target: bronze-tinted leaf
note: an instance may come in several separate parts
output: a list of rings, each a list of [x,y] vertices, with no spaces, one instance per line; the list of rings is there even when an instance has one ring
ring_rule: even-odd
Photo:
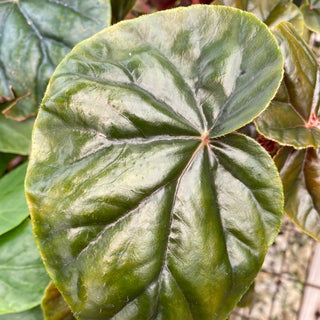
[[[44,320],[75,320],[70,308],[58,290],[52,282],[52,280],[46,289],[44,296],[42,300],[41,306],[44,313]]]
[[[320,73],[319,66],[315,57],[308,46],[289,23],[283,22],[272,29],[282,51],[285,61],[285,75],[281,86],[277,94],[265,112],[255,121],[257,128],[263,135],[284,145],[290,145],[298,149],[309,147],[319,148],[320,144],[320,115],[319,111],[320,77]]]
[[[215,0],[212,4],[229,6],[253,13],[255,15],[261,20],[269,26],[273,26],[277,25],[280,21],[287,21],[294,25],[298,32],[302,34],[304,26],[304,22],[303,17],[298,7],[290,0]]]
[[[290,218],[305,232],[320,242],[320,149],[309,148],[301,150],[296,150],[291,147],[284,147],[279,152],[274,159],[280,173],[284,188],[285,198],[285,211]]]

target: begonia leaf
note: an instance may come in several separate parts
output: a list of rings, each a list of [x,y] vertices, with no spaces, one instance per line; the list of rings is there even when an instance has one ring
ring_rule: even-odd
[[[320,148],[320,114],[319,110],[320,78],[320,70],[316,59],[308,45],[303,40],[289,23],[282,22],[277,26],[272,29],[282,51],[285,61],[284,69],[285,69],[284,79],[280,88],[275,98],[265,112],[255,120],[257,129],[265,136],[284,145],[289,145],[299,149],[309,147]]]
[[[290,0],[215,0],[212,4],[218,5],[222,5],[234,7],[242,10],[250,12],[256,15],[262,21],[269,26],[273,26],[277,25],[280,21],[287,21],[293,24],[300,34],[303,32],[304,24],[303,16],[298,7]]]
[[[306,26],[311,30],[315,32],[320,32],[320,1],[318,0],[308,0],[302,5],[300,9],[303,15]]]
[[[52,282],[52,280],[46,289],[41,305],[44,315],[44,320],[73,320],[75,319],[68,305],[58,290]]]
[[[291,147],[284,147],[279,151],[274,160],[279,170],[282,181],[283,182],[285,198],[285,212],[303,231],[319,241],[320,241],[320,158],[320,149],[309,148],[301,150],[296,150]]]
[[[253,139],[232,132],[250,121],[266,108],[277,90],[282,77],[282,57],[274,39],[266,26],[253,15],[233,8],[202,5],[165,11],[118,23],[77,46],[58,67],[50,82],[34,129],[32,154],[26,180],[26,192],[38,246],[51,277],[77,319],[122,319],[224,319],[249,287],[262,264],[267,249],[272,243],[278,231],[283,209],[282,188],[277,171],[269,155]]]
[[[120,21],[124,19],[125,17],[130,11],[136,2],[136,0],[111,0],[112,14],[112,22],[115,23]]]

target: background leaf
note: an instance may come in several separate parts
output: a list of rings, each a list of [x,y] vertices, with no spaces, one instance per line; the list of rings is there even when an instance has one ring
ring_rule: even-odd
[[[294,25],[298,32],[302,34],[304,26],[303,16],[298,7],[290,0],[215,0],[212,4],[218,5],[222,5],[234,7],[239,9],[253,13],[255,15],[266,24],[269,26],[273,26],[277,25],[280,21],[287,21]]]
[[[15,313],[0,315],[0,320],[43,320],[43,314],[40,306],[38,306],[34,308],[29,310],[18,313]]]
[[[24,181],[27,167],[27,163],[24,163],[0,179],[0,235],[12,229],[18,225],[29,216],[29,212],[25,198],[24,191]]]
[[[111,0],[112,14],[112,23],[115,23],[120,21],[124,19],[125,17],[130,11],[135,4],[136,2],[136,0]]]
[[[33,239],[32,229],[30,220],[28,219],[16,228],[6,233],[0,237],[0,300],[0,314],[21,312],[32,308],[40,304],[44,290],[48,283],[49,279],[42,262]]]
[[[319,80],[319,67],[316,59],[308,45],[303,40],[289,23],[283,22],[272,29],[282,51],[285,61],[285,75],[281,86],[275,98],[265,112],[258,118],[255,121],[258,131],[268,138],[276,141],[281,144],[294,146],[296,149],[305,148],[311,146],[315,148],[320,147],[319,95],[320,91]]]
[[[31,134],[34,122],[33,118],[20,122],[10,119],[5,118],[1,113],[0,116],[0,151],[6,153],[12,153],[24,155],[28,155],[30,152],[31,138]]]
[[[320,32],[320,1],[318,0],[308,0],[310,1],[305,1],[305,2],[301,7],[300,9],[303,15],[305,22],[306,26],[311,30],[315,32]]]
[[[51,277],[78,319],[95,319],[224,319],[250,285],[279,229],[283,200],[280,179],[271,159],[259,145],[251,139],[239,134],[216,138],[242,126],[265,108],[275,93],[282,77],[282,56],[267,27],[251,14],[225,7],[197,6],[161,12],[121,23],[109,28],[77,46],[58,68],[51,80],[36,123],[33,147],[26,183],[27,196],[38,244]]]
[[[311,148],[301,150],[297,151],[289,147],[282,148],[274,159],[280,173],[284,188],[285,200],[285,212],[303,231],[319,241],[320,241],[320,185],[320,150]]]
[[[5,104],[6,108],[0,105],[0,109],[3,113],[0,117],[0,151],[22,154],[29,154],[31,132],[33,121],[29,120],[26,124],[23,120],[36,115],[40,103],[43,97],[46,86],[50,77],[56,66],[75,44],[109,25],[111,16],[111,10],[109,0],[89,0],[85,1],[73,0],[61,0],[57,1],[43,0],[22,0],[18,1],[0,1],[0,96],[7,98],[11,102]],[[20,121],[15,123],[12,119]]]
[[[0,153],[0,177],[4,174],[9,163],[15,156],[16,155],[4,153]]]
[[[73,320],[75,319],[68,305],[63,298],[58,290],[52,282],[52,280],[46,289],[41,305],[44,313],[44,320]]]

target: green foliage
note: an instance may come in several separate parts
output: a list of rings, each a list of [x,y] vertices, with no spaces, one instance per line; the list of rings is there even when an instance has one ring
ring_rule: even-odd
[[[305,23],[309,29],[316,32],[320,32],[320,1],[318,0],[308,0],[310,1],[305,1],[303,5],[301,7],[301,11],[304,17]]]
[[[99,1],[93,0],[82,1],[78,0],[62,0],[58,1],[42,0],[25,0],[13,1],[0,1],[0,41],[1,45],[0,56],[0,99],[6,102],[1,105],[0,128],[0,151],[21,154],[29,154],[32,124],[49,79],[57,65],[75,44],[109,25],[111,16],[110,4],[108,0]],[[22,121],[31,117],[28,121]]]
[[[0,177],[4,174],[9,163],[15,156],[15,155],[7,153],[0,153]],[[1,198],[0,200],[1,202]]]
[[[253,16],[230,8],[210,6],[200,6],[164,12],[115,25],[78,45],[60,64],[51,80],[35,125],[33,147],[26,183],[26,190],[38,245],[50,275],[78,319],[194,319],[224,319],[248,288],[262,264],[267,249],[272,243],[279,229],[282,213],[282,189],[277,171],[267,153],[254,140],[239,134],[227,134],[249,122],[266,107],[278,88],[282,75],[282,57],[274,39],[264,24]]]
[[[34,308],[29,310],[17,313],[12,313],[8,314],[0,315],[0,320],[43,320],[43,314],[40,306],[38,306]]]
[[[136,2],[136,0],[111,0],[112,14],[112,23],[116,23],[124,19],[125,17],[129,12],[132,8]]]
[[[0,280],[0,314],[11,313],[15,313],[27,310],[40,304],[44,290],[48,283],[49,279],[45,270],[33,239],[31,223],[28,218],[26,221],[14,229],[0,236]]]
[[[26,202],[24,192],[24,182],[27,166],[27,162],[12,171],[0,180],[0,235],[12,229],[18,225],[29,216],[29,211]]]

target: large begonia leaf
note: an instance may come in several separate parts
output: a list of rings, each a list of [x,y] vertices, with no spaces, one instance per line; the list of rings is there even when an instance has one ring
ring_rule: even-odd
[[[296,150],[291,147],[284,147],[279,151],[274,160],[279,170],[282,181],[283,182],[285,198],[285,211],[290,218],[305,232],[320,242],[320,149],[309,148],[301,150]]]
[[[17,313],[13,313],[0,315],[0,320],[43,320],[43,315],[42,310],[40,306],[36,306],[38,307],[32,308],[32,309]]]
[[[52,282],[52,280],[46,289],[41,305],[44,315],[44,320],[73,320],[75,319],[68,305],[58,290]]]
[[[304,21],[303,16],[298,7],[290,0],[215,0],[212,4],[219,5],[223,5],[237,8],[246,11],[253,13],[255,15],[266,24],[269,26],[273,26],[277,25],[280,21],[287,21],[293,24],[300,34],[303,32],[304,25]]]
[[[300,9],[303,15],[306,26],[311,30],[316,32],[320,32],[320,1],[318,0],[308,0],[310,1],[305,1],[305,2],[301,7]]]
[[[115,23],[124,19],[124,18],[130,11],[136,2],[136,0],[111,0],[112,14],[112,22]]]
[[[77,319],[204,319],[224,319],[251,284],[262,263],[267,249],[277,235],[282,213],[282,189],[277,171],[267,153],[254,140],[239,134],[222,136],[247,123],[267,106],[277,89],[282,76],[282,57],[274,39],[264,24],[251,14],[222,6],[196,6],[176,9],[118,23],[77,46],[58,67],[50,82],[34,130],[32,154],[26,180],[26,191],[38,245],[50,275]]]
[[[16,228],[0,236],[0,314],[21,312],[32,308],[40,304],[42,296],[49,280],[42,261],[37,250],[33,237],[31,223],[28,219]]]
[[[320,127],[319,98],[320,88],[319,84],[320,78],[319,76],[320,72],[318,63],[310,48],[295,31],[290,24],[283,22],[272,29],[282,51],[285,61],[285,72],[284,79],[277,95],[265,112],[256,120],[257,129],[265,136],[282,144],[293,146],[297,149],[305,148],[311,146],[315,148],[320,147]]]
[[[88,37],[110,24],[111,12],[109,0],[18,0],[0,1],[0,101],[5,102],[5,106],[0,107],[2,114],[0,118],[0,151],[24,154],[29,153],[30,142],[26,143],[20,139],[15,139],[20,135],[27,141],[31,139],[32,119],[25,123],[23,120],[36,114],[49,79],[56,66],[75,44]],[[7,129],[13,126],[12,130]],[[15,134],[11,135],[14,129]]]
[[[18,225],[29,216],[29,211],[26,202],[24,191],[24,181],[27,167],[27,163],[20,166],[4,176],[0,180],[0,235],[12,229]]]

